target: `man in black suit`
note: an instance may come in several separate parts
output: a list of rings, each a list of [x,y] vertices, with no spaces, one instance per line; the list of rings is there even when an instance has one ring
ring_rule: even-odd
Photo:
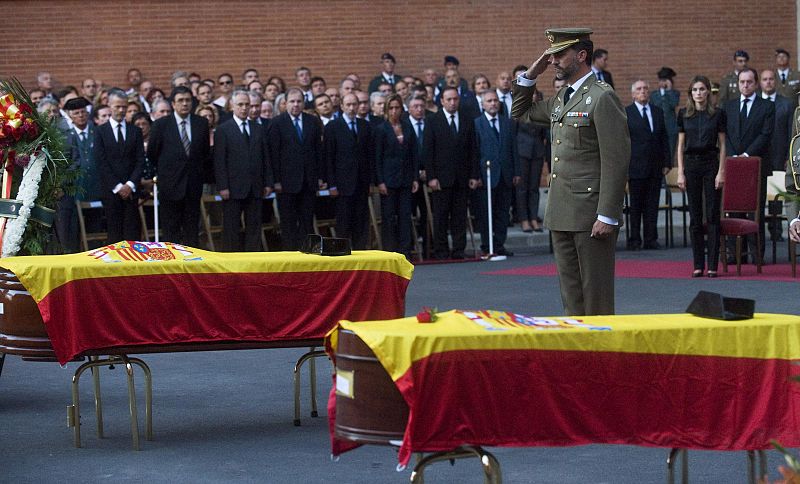
[[[759,213],[763,214],[766,198],[766,181],[772,170],[769,160],[770,143],[775,123],[775,105],[759,96],[755,93],[758,82],[758,75],[754,69],[748,67],[738,72],[738,87],[740,93],[738,97],[727,101],[724,107],[727,118],[726,135],[726,156],[756,156],[762,158],[760,183],[761,187],[761,197],[759,201]],[[764,220],[761,216],[762,221],[759,232],[762,243],[762,257],[764,248]]]
[[[207,119],[191,114],[192,94],[189,88],[180,86],[173,89],[170,97],[174,114],[156,120],[151,129],[147,152],[148,158],[155,168],[158,176],[159,200],[159,207],[163,223],[165,240],[195,247],[199,244],[198,229],[200,214],[200,200],[202,195],[203,169],[210,161],[209,129]]]
[[[304,102],[304,94],[300,89],[292,88],[287,92],[286,111],[272,121],[268,136],[268,142],[280,217],[281,236],[284,250],[298,250],[306,235],[314,233],[313,220],[317,189],[324,186],[321,179],[321,169],[323,160],[322,127],[320,121],[315,117],[303,112]]]
[[[223,202],[223,244],[226,251],[239,251],[242,247],[240,239],[240,218],[244,212],[245,234],[244,251],[257,251],[261,249],[260,236],[262,213],[262,198],[272,193],[273,177],[269,162],[268,147],[264,130],[247,118],[250,108],[250,98],[248,92],[242,89],[236,89],[232,95],[231,100],[233,111],[232,118],[221,124],[215,131],[214,161],[216,184]]]
[[[368,237],[368,201],[370,184],[374,178],[374,146],[371,127],[367,121],[357,117],[359,98],[353,93],[344,96],[342,101],[343,113],[340,118],[330,122],[324,129],[325,148],[327,163],[327,176],[332,195],[338,197],[336,203],[336,226],[337,236],[351,238],[353,248],[357,250],[367,249]]]
[[[475,148],[475,135],[473,119],[468,117],[459,110],[460,98],[457,87],[444,87],[441,97],[442,109],[429,119],[423,134],[424,165],[428,182],[428,187],[432,190],[431,199],[434,222],[434,258],[445,259],[449,256],[455,259],[463,259],[466,245],[466,228],[468,189],[478,188],[479,168]],[[448,249],[448,225],[452,238],[452,254]]]
[[[144,164],[145,157],[142,133],[138,127],[125,123],[125,116],[128,104],[125,92],[119,89],[112,89],[109,93],[109,106],[113,112],[110,120],[96,129],[93,151],[101,182],[101,196],[106,214],[108,229],[108,244],[115,243],[124,240],[137,240],[140,236],[137,189]]]
[[[612,87],[614,87],[612,74],[606,70],[608,59],[608,51],[604,49],[597,49],[593,51],[591,68],[598,80],[603,81]]]
[[[659,249],[657,229],[658,207],[662,178],[671,168],[671,161],[663,111],[659,107],[649,104],[649,87],[646,81],[638,80],[631,85],[633,103],[626,107],[627,122],[631,140],[631,161],[629,167],[630,220],[628,250],[646,249]],[[643,227],[643,245],[640,227]]]

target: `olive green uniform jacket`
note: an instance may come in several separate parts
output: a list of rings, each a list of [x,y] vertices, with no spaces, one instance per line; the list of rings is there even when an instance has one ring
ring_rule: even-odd
[[[556,96],[539,102],[532,102],[533,87],[524,87],[514,83],[513,90],[512,117],[524,122],[550,126],[552,148],[550,186],[544,225],[555,231],[591,231],[598,214],[622,221],[624,195],[631,152],[630,139],[625,110],[612,88],[591,74],[564,106],[563,99],[566,87],[561,89]]]

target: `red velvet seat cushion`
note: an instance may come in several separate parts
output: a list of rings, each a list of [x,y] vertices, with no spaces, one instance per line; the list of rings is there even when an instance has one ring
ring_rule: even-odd
[[[730,236],[739,236],[758,233],[758,226],[754,221],[746,219],[730,218],[723,218],[721,221],[721,233]]]

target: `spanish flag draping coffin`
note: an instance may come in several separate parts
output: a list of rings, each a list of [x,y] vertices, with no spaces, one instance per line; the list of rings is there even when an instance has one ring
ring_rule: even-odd
[[[0,266],[13,271],[37,303],[58,360],[63,363],[88,350],[126,346],[142,346],[229,341],[282,341],[320,339],[341,319],[383,319],[403,316],[405,292],[414,268],[402,255],[379,251],[356,251],[350,256],[328,257],[290,252],[216,253],[168,243],[122,241],[96,250],[72,255],[0,258]]]
[[[413,451],[446,451],[465,444],[493,446],[565,446],[600,443],[724,450],[768,449],[772,438],[792,448],[800,445],[800,384],[791,381],[800,371],[800,316],[760,314],[746,321],[725,321],[700,318],[685,314],[579,317],[530,317],[498,311],[452,311],[440,314],[436,322],[425,324],[412,317],[390,321],[344,322],[328,335],[327,348],[336,360],[337,372],[328,411],[333,418],[339,403],[366,398],[359,374],[340,367],[337,355],[341,330],[353,333],[373,352],[407,405],[408,416],[401,436],[399,460],[405,465]],[[367,421],[331,423],[334,455],[350,449],[357,442],[370,442],[341,431]]]

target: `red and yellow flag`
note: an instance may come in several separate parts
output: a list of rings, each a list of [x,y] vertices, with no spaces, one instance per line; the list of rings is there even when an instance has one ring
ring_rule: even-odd
[[[36,301],[59,360],[63,363],[86,351],[100,348],[228,341],[284,341],[321,338],[341,319],[383,319],[402,316],[406,289],[414,267],[399,254],[377,251],[358,251],[349,256],[329,257],[292,252],[216,253],[168,243],[124,241],[91,251],[70,255],[13,257],[0,260],[0,266],[14,272]]]
[[[725,450],[766,449],[773,438],[790,447],[800,446],[800,385],[789,380],[800,373],[800,316],[758,314],[751,320],[725,321],[700,318],[685,314],[572,317],[531,317],[512,313],[482,310],[441,312],[435,323],[420,323],[414,317],[390,321],[340,322],[340,328],[351,330],[368,345],[397,386],[409,407],[409,417],[399,457],[406,464],[412,451],[443,451],[467,444],[491,446],[564,446],[601,443]],[[338,332],[330,332],[327,346],[335,352]],[[347,449],[334,443],[334,453]]]

